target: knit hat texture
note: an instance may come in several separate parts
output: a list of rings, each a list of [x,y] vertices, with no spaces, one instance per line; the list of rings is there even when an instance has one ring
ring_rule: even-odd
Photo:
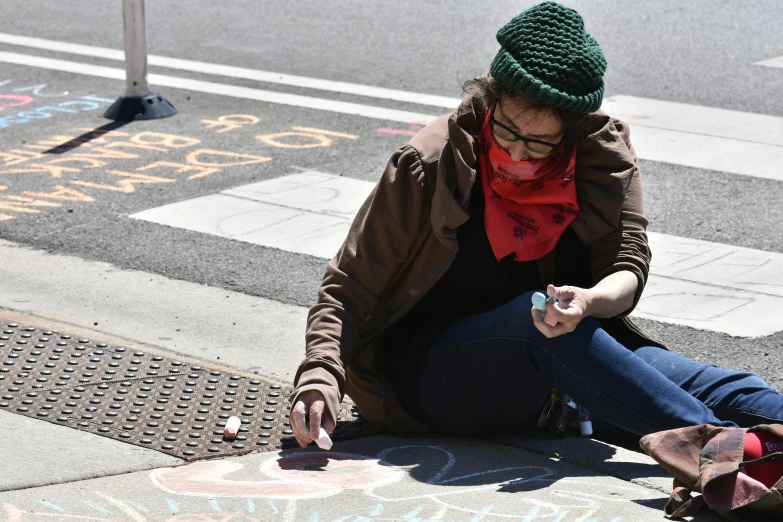
[[[491,64],[490,73],[500,84],[529,99],[554,107],[570,110],[584,114],[595,111],[601,106],[604,89],[603,75],[607,66],[604,55],[597,41],[586,32],[582,17],[574,10],[555,2],[544,2],[525,10],[500,29],[496,36],[501,48]]]

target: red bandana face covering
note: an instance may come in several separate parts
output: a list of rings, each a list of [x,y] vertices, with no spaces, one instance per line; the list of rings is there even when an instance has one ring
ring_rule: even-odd
[[[560,148],[545,159],[514,161],[508,152],[498,145],[487,114],[480,138],[479,167],[485,202],[485,227],[492,249],[498,261],[514,251],[517,261],[530,261],[538,259],[553,250],[562,234],[578,215],[579,211],[574,180],[576,155],[575,147],[568,150]]]

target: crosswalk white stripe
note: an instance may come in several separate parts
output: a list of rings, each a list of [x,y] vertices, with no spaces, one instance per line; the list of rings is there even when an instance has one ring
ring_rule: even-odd
[[[783,146],[775,146],[711,136],[699,135],[687,132],[658,129],[634,124],[631,128],[631,141],[640,159],[749,176],[783,181]]]
[[[777,68],[783,68],[783,56],[774,58],[760,61],[753,64],[763,66]]]
[[[640,159],[783,181],[783,118],[730,111],[624,96],[617,96],[605,99],[604,105],[611,113],[632,124],[632,140]],[[152,83],[161,86],[360,116],[403,123],[426,124],[437,116],[372,106],[276,92],[165,75],[152,74],[148,76]],[[0,62],[10,63],[119,80],[124,79],[124,71],[120,69],[0,51]]]
[[[649,243],[654,254],[651,268],[655,274],[669,278],[708,284],[774,296],[783,297],[783,254],[664,234],[649,232]]]
[[[372,86],[284,74],[280,73],[154,55],[148,55],[148,65],[228,77],[342,93],[453,109],[459,105],[460,99],[384,88]],[[0,33],[0,43],[12,45],[119,61],[124,61],[125,57],[123,51],[113,49],[4,33]]]
[[[783,316],[769,312],[783,306],[783,254],[755,250],[651,232],[650,241],[654,254],[648,286],[634,315],[661,321],[747,337],[765,336],[783,330]],[[225,190],[221,193],[167,205],[134,214],[133,218],[317,257],[332,258],[345,238],[354,216],[375,184],[370,182],[310,171]]]
[[[648,127],[661,130],[667,130],[728,139],[783,147],[783,117],[765,115],[651,99],[620,95],[605,98],[602,108],[608,113],[632,125],[632,131],[638,127]]]
[[[149,74],[149,81],[153,85],[183,89],[193,91],[300,107],[334,112],[383,120],[414,124],[426,124],[436,116],[352,103],[276,92],[165,75]],[[120,69],[8,52],[0,52],[0,62],[8,63],[112,79],[125,80],[125,71]]]

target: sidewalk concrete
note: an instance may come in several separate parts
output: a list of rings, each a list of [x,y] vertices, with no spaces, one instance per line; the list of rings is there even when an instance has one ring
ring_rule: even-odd
[[[0,494],[0,517],[9,520],[37,520],[44,517],[100,521],[251,521],[316,522],[421,521],[425,520],[487,522],[515,520],[618,522],[656,521],[663,520],[661,508],[667,495],[581,467],[501,444],[464,439],[442,440],[416,440],[382,436],[342,443],[331,452],[314,449],[253,454],[235,458],[208,461]]]
[[[124,270],[104,262],[88,261],[72,256],[50,254],[0,239],[0,280],[2,284],[0,308],[32,315],[68,326],[74,334],[92,338],[109,336],[121,339],[126,346],[160,347],[168,351],[290,382],[304,354],[304,337],[307,309],[253,296],[134,270]]]
[[[512,520],[562,522],[619,522],[663,520],[662,508],[672,481],[651,459],[639,453],[579,437],[552,440],[540,435],[495,440],[447,439],[414,440],[383,436],[336,443],[331,453],[312,448],[260,453],[188,464],[156,451],[0,410],[0,521],[54,520],[153,521],[200,521],[365,522],[374,520],[496,522]],[[39,328],[172,354],[185,361],[197,357],[247,372],[247,361],[255,355],[264,369],[283,371],[301,356],[304,310],[234,293],[228,301],[215,298],[224,291],[64,256],[55,256],[0,241],[0,252],[7,261],[0,272],[8,287],[0,298],[0,320],[31,324]],[[236,348],[230,352],[215,342],[221,334],[202,326],[209,316],[227,322],[239,314],[246,323],[228,336]],[[156,342],[173,324],[162,325],[159,319],[177,313],[189,332]],[[92,291],[79,294],[86,284],[56,273],[78,273],[94,284]],[[273,348],[260,349],[270,344],[257,339],[278,339]],[[89,325],[97,312],[102,313],[99,326]],[[718,520],[706,514],[700,520]],[[225,354],[218,362],[211,355]]]
[[[5,492],[29,488],[80,481],[99,477],[115,475],[176,464],[184,461],[162,453],[89,433],[0,410],[0,462],[0,500]]]

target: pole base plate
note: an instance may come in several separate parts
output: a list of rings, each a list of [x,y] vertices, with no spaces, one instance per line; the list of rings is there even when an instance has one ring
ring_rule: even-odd
[[[178,112],[174,106],[159,94],[155,93],[151,93],[142,97],[121,97],[116,100],[104,115],[105,118],[119,121],[131,121],[157,119],[169,117],[174,115]]]

